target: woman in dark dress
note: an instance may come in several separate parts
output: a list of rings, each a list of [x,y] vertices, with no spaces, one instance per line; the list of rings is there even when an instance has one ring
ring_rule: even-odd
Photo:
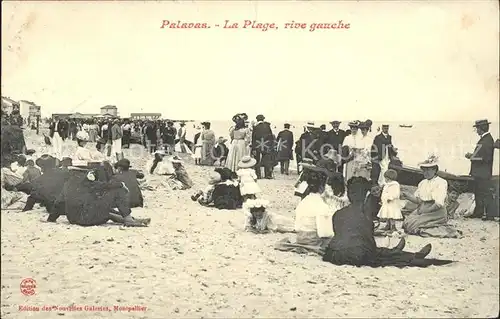
[[[377,247],[374,237],[374,230],[372,216],[365,212],[365,201],[366,195],[372,186],[369,181],[362,177],[353,177],[347,183],[347,191],[348,197],[351,203],[350,205],[337,211],[332,219],[334,231],[335,235],[330,242],[323,256],[323,260],[337,265],[367,266],[376,267],[392,266],[399,267],[426,267],[432,265],[443,265],[453,263],[449,260],[428,259],[424,258],[431,252],[431,244],[425,246],[419,251],[415,253],[402,251],[406,243],[403,238],[395,248],[389,249],[387,248]]]

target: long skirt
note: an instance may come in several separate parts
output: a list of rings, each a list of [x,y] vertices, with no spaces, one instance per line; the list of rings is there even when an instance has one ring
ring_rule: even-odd
[[[225,166],[226,167],[230,169],[235,173],[238,169],[238,164],[242,157],[249,155],[249,150],[245,140],[241,139],[236,139],[231,142],[230,148],[229,146],[229,151]]]
[[[201,164],[204,165],[211,166],[213,165],[215,161],[213,153],[214,153],[213,150],[215,143],[211,141],[204,141],[202,146],[201,157]]]
[[[93,129],[89,129],[88,134],[89,132],[89,141],[92,142],[96,142],[97,138],[97,130]]]
[[[418,209],[414,211],[404,219],[403,228],[407,234],[419,235],[423,237],[452,238],[462,238],[462,232],[447,224],[448,217],[446,208],[444,207],[434,212],[422,214],[418,213]],[[420,207],[429,207],[433,204],[430,202],[425,202],[420,205]]]

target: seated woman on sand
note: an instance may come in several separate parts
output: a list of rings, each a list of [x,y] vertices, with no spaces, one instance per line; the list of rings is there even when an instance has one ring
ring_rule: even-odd
[[[330,170],[320,165],[308,164],[307,162],[301,164],[303,168],[302,177],[302,182],[306,184],[305,195],[295,210],[295,231],[297,235],[296,242],[292,243],[287,239],[278,242],[274,249],[283,251],[308,252],[320,253],[328,243],[330,239],[334,234],[331,222],[331,218],[336,214],[337,210],[347,205],[347,201],[342,198],[344,191],[344,182],[341,174]]]
[[[144,207],[144,200],[143,195],[138,182],[137,178],[145,176],[140,174],[136,171],[131,169],[130,160],[124,158],[117,161],[114,166],[116,171],[112,178],[113,181],[123,182],[129,191],[129,203],[131,208],[138,207]]]
[[[167,154],[165,150],[158,150],[153,153],[154,158],[146,162],[146,171],[153,175],[171,175],[175,174],[175,169],[172,162],[165,158]]]
[[[416,191],[413,195],[406,192],[402,192],[402,198],[407,200],[417,205],[413,212],[404,219],[403,224],[403,228],[406,233],[426,237],[455,238],[461,237],[461,233],[447,224],[448,218],[445,202],[447,196],[448,186],[447,181],[437,175],[439,169],[438,164],[438,158],[432,154],[426,161],[420,163],[420,167],[423,171],[424,179],[420,182]]]
[[[234,209],[241,208],[243,200],[240,192],[236,174],[227,168],[217,168],[212,172],[210,173],[208,187],[204,190],[200,191],[191,197],[192,201],[197,201],[204,206],[212,206],[221,209]]]
[[[377,247],[374,237],[374,228],[371,214],[364,209],[366,196],[372,185],[368,180],[362,177],[353,177],[347,183],[347,195],[351,203],[350,205],[337,211],[332,219],[334,231],[334,235],[325,251],[322,260],[337,265],[367,266],[376,267],[390,266],[401,267],[426,267],[432,265],[444,265],[453,262],[449,260],[426,259],[425,257],[430,253],[432,247],[429,243],[416,253],[404,252],[405,242],[403,237],[397,246],[392,249]]]
[[[65,183],[63,190],[55,202],[53,210],[49,212],[48,222],[55,222],[60,215],[66,215],[69,223],[83,226],[93,226],[106,224],[110,220],[131,227],[142,227],[146,226],[150,223],[150,219],[134,219],[131,214],[129,191],[123,182],[115,181],[111,180],[112,169],[107,161],[98,168],[89,170],[82,170],[82,174],[76,175]]]

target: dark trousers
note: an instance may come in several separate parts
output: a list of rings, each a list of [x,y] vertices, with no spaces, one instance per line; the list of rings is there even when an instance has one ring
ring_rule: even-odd
[[[272,173],[273,167],[271,159],[271,154],[260,152],[262,151],[256,150],[254,154],[255,154],[255,159],[257,162],[256,166],[255,164],[255,169],[257,177],[260,178],[262,177],[261,171],[261,167],[264,167],[264,170],[265,178],[272,178]]]
[[[371,177],[370,175],[371,180],[374,184],[378,184],[378,180],[381,172],[381,168],[378,162],[372,162],[372,164]]]
[[[284,174],[288,175],[289,173],[289,166],[290,160],[281,160],[280,163],[280,170],[282,174]]]
[[[131,133],[132,132],[125,130],[123,132],[122,142],[122,146],[127,146],[129,149],[130,145]]]
[[[474,193],[476,206],[473,215],[477,217],[481,217],[484,215],[487,217],[498,217],[499,214],[498,199],[496,192],[496,188],[493,181],[489,179],[475,178]]]

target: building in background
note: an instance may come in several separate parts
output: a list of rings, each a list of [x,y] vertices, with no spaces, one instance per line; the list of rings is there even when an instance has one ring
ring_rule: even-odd
[[[157,120],[161,118],[161,113],[131,113],[130,115],[130,119],[133,120]]]
[[[1,109],[3,114],[12,114],[13,112],[15,113],[20,111],[20,106],[19,102],[12,100],[11,98],[2,96],[1,99],[1,105],[2,109]]]
[[[26,119],[29,118],[36,118],[37,116],[41,116],[41,107],[37,105],[33,102],[24,100],[20,100],[19,102],[20,106],[20,112],[22,117]]]
[[[108,105],[101,107],[101,109],[100,110],[102,115],[107,114],[117,117],[118,115],[118,110],[116,106],[112,105]]]

